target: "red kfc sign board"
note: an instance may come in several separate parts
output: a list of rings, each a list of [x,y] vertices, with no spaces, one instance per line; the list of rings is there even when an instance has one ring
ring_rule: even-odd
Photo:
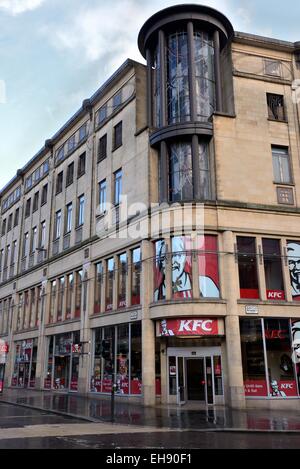
[[[219,335],[218,320],[214,319],[196,318],[198,319],[178,319],[162,320],[160,323],[160,336],[165,336],[169,337],[176,336],[212,336]]]

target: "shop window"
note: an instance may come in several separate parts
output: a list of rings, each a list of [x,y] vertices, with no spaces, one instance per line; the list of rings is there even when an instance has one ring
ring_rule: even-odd
[[[220,298],[220,287],[218,263],[218,241],[216,236],[204,235],[206,236],[199,236],[197,239],[198,265],[199,273],[199,290],[200,298]]]
[[[300,301],[300,241],[287,241],[287,252],[288,262],[290,277],[290,287],[292,295],[293,301]]]
[[[141,327],[141,323],[135,323],[131,325],[131,382],[130,393],[134,395],[137,394],[141,394],[142,380],[142,350]]]
[[[37,354],[37,350],[38,340],[34,338],[33,342],[32,355],[30,371],[29,386],[31,388],[35,388],[36,380],[36,374]]]
[[[290,397],[298,395],[296,382],[295,378],[294,367],[291,356],[290,324],[288,319],[264,319],[268,372],[268,377],[271,397]]]
[[[129,394],[129,325],[120,325],[117,329],[117,365],[116,386],[117,384],[116,393],[119,394]]]
[[[83,272],[81,269],[80,271],[76,273],[76,283],[75,302],[75,318],[80,318],[81,316],[82,295]]]
[[[114,278],[114,259],[112,258],[108,260],[107,261],[107,265],[106,286],[106,304],[105,311],[109,311],[113,310],[113,298]]]
[[[240,292],[240,297],[243,299],[259,299],[258,278],[257,268],[256,245],[256,239],[251,237],[237,237],[238,263],[239,272]]]
[[[94,310],[94,314],[96,314],[100,313],[101,309],[101,302],[102,294],[101,296],[103,277],[103,266],[102,262],[98,263],[95,267],[96,271],[95,284],[95,293]]]
[[[54,348],[54,336],[51,336],[49,339],[48,355],[47,368],[46,374],[44,382],[44,388],[47,389],[51,389],[52,385],[52,370],[53,366]]]
[[[102,391],[104,393],[111,393],[112,386],[113,382],[114,364],[115,350],[115,327],[105,327],[104,330],[104,340],[108,340],[110,344],[110,349],[111,353],[109,358],[104,359],[103,368]]]
[[[295,372],[297,376],[298,389],[300,392],[300,320],[295,320],[291,322],[292,342],[292,360],[294,364]]]
[[[157,301],[166,299],[166,245],[164,240],[160,240],[155,243],[155,249],[154,272],[154,301]]]
[[[131,305],[138,305],[140,304],[141,272],[141,248],[137,248],[132,251],[132,260],[131,283]]]
[[[222,357],[220,356],[215,356],[213,357],[214,375],[214,381],[215,395],[218,396],[223,396],[223,390],[222,371]]]
[[[262,328],[261,319],[241,319],[240,325],[242,358],[244,379],[245,395],[249,397],[267,397],[267,386],[265,373],[266,371],[265,367],[264,348]]]
[[[54,376],[53,385],[54,389],[69,389],[69,382],[71,361],[71,357],[72,337],[71,333],[63,334],[64,335],[55,336],[55,345],[54,368]]]
[[[190,237],[173,237],[172,240],[172,291],[173,299],[192,299],[193,295],[192,290],[193,290],[192,271],[192,242]]]
[[[267,300],[284,300],[285,298],[282,269],[280,241],[275,239],[263,239],[262,242],[263,246],[264,262],[264,266],[266,286],[267,292],[266,290]]]
[[[126,288],[127,266],[127,255],[126,253],[119,255],[118,276],[118,309],[126,307]]]
[[[94,357],[92,374],[91,383],[91,391],[94,392],[102,392],[102,358],[101,354],[102,346],[102,335],[103,329],[96,329],[95,331],[94,342]]]
[[[161,342],[159,338],[156,338],[155,343],[155,384],[156,396],[160,396],[161,394],[161,359],[160,346]]]

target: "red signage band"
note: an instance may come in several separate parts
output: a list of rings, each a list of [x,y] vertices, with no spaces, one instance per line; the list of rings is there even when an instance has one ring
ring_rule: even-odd
[[[214,336],[219,335],[218,319],[196,318],[197,319],[181,318],[179,319],[172,319],[164,320],[160,321],[160,336],[172,337],[173,336]]]

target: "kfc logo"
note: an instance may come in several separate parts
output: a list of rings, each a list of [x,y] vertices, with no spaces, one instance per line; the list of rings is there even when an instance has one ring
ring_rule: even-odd
[[[218,320],[214,319],[179,319],[175,320],[162,320],[160,324],[160,336],[172,337],[173,336],[209,336],[218,335],[219,332],[218,327]]]
[[[278,291],[268,290],[267,293],[267,298],[270,300],[283,300],[285,299],[285,295],[283,291]]]

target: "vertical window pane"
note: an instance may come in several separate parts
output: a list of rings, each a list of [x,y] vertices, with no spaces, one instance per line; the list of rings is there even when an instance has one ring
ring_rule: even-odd
[[[141,322],[137,323],[131,324],[131,383],[130,394],[141,394],[142,378],[142,359],[141,328]]]
[[[290,327],[288,319],[265,319],[265,331],[268,367],[270,390],[270,396],[276,398],[283,398],[293,396],[297,396],[297,387],[294,372],[294,368],[292,360],[292,352],[290,336]]]
[[[245,391],[245,395],[251,397],[256,397],[267,396],[267,389],[266,376],[263,341],[262,327],[260,319],[241,319],[240,324],[242,357]]]
[[[195,65],[196,83],[196,105],[197,119],[201,121],[207,121],[208,119],[213,113],[215,109],[215,87],[214,64],[214,52],[213,41],[208,33],[199,31],[194,34]]]
[[[290,285],[292,296],[294,301],[300,301],[300,241],[287,241],[287,251],[288,261],[290,276]]]
[[[119,256],[118,277],[118,308],[122,308],[126,307],[126,287],[127,265],[127,257],[126,253]]]
[[[183,32],[177,32],[177,33],[170,35],[168,41],[168,57],[167,55],[168,75],[167,83],[168,91],[168,115],[169,123],[184,122],[190,120],[190,111],[188,61],[188,43],[187,34]]]
[[[100,313],[101,309],[101,295],[103,276],[103,267],[102,263],[98,263],[96,266],[96,270],[95,287],[95,295],[94,312],[95,314]]]
[[[107,261],[107,265],[106,286],[106,311],[111,311],[113,308],[113,297],[114,277],[114,259],[112,258],[108,260]]]
[[[83,276],[83,272],[82,270],[76,273],[76,284],[75,303],[75,318],[80,318],[81,316],[82,295],[82,286]]]
[[[190,299],[193,297],[192,288],[193,290],[192,279],[192,256],[191,252],[192,248],[192,242],[190,237],[173,237],[172,240],[172,287],[173,299]]]
[[[259,299],[258,280],[257,268],[256,247],[256,242],[255,238],[245,237],[237,237],[238,261],[239,270],[240,292],[240,297],[247,299]]]
[[[66,303],[66,320],[71,319],[72,313],[72,303],[74,287],[74,276],[73,274],[69,274],[67,277],[67,284]]]
[[[290,169],[289,154],[288,148],[276,147],[273,146],[272,149],[274,174],[275,182],[280,183],[291,183],[292,181]]]
[[[185,200],[193,200],[193,181],[192,158],[192,148],[191,144],[185,143],[178,144],[172,144],[170,147],[169,161],[170,183],[170,200],[174,202]]]
[[[262,239],[263,246],[264,260],[264,265],[267,294],[267,299],[272,300],[284,300],[285,296],[283,280],[282,269],[280,242],[279,240],[269,239]]]
[[[220,287],[218,263],[218,241],[216,236],[211,236],[208,235],[204,236],[199,236],[197,240],[198,260],[199,277],[199,281],[200,297],[205,298],[220,298]]]
[[[64,295],[65,281],[64,277],[61,277],[58,281],[58,292],[57,311],[57,320],[58,322],[62,321],[63,317],[63,311]]]
[[[54,322],[54,318],[56,305],[56,281],[52,281],[54,282],[51,282],[50,303],[50,307],[49,322],[50,324]]]
[[[117,371],[116,382],[117,386],[116,393],[119,394],[129,394],[129,325],[128,324],[124,325],[119,325],[117,329],[118,333],[117,342]]]
[[[210,174],[209,155],[209,151],[208,144],[204,143],[199,143],[199,159],[200,181],[200,196],[201,200],[207,200],[211,199],[211,191]]]
[[[154,301],[164,300],[166,297],[166,245],[164,240],[160,240],[155,243],[155,252],[154,275]]]
[[[141,250],[142,249],[138,248],[132,251],[132,269],[131,290],[131,305],[136,305],[140,304],[140,291],[141,261]]]

